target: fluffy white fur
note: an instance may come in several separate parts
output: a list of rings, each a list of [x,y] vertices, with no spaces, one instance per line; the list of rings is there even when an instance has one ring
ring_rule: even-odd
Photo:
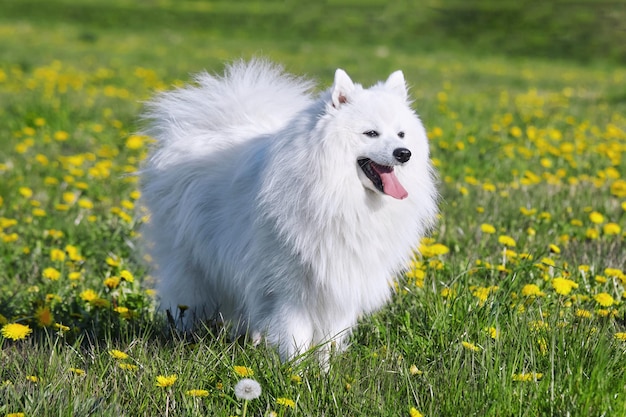
[[[161,306],[178,318],[183,329],[192,329],[195,320],[221,317],[233,323],[236,334],[264,335],[269,344],[278,346],[281,357],[286,361],[309,348],[334,339],[340,348],[359,317],[380,308],[390,297],[393,278],[407,267],[423,234],[433,224],[436,213],[436,195],[425,130],[409,104],[404,78],[400,70],[367,90],[352,81],[344,71],[337,70],[333,87],[316,97],[311,93],[313,83],[284,73],[281,68],[262,60],[230,64],[222,77],[202,73],[196,77],[196,84],[157,95],[147,106],[148,133],[158,140],[142,171],[142,199],[152,215],[143,232],[156,268]],[[358,160],[365,157],[390,168],[408,195],[396,190],[395,198],[380,191],[360,168]],[[401,147],[411,152],[409,161],[400,162],[393,152]],[[189,306],[181,319],[179,305]]]

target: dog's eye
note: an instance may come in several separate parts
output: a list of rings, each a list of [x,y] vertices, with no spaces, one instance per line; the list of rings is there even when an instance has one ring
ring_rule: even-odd
[[[400,138],[404,138],[405,137],[405,133],[403,131],[399,131],[401,132],[398,132],[397,136]]]
[[[363,134],[371,138],[374,138],[379,136],[379,133],[377,131],[373,130],[368,130],[370,131],[363,132]]]

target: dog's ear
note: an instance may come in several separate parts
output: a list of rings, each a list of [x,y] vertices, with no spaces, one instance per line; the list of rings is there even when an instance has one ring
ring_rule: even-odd
[[[333,107],[338,108],[343,104],[349,101],[349,97],[351,93],[355,88],[354,84],[348,75],[345,71],[341,69],[337,69],[335,73],[334,83],[332,87],[331,98]]]
[[[404,100],[406,101],[408,96],[407,89],[403,73],[403,72],[399,70],[394,72],[390,75],[385,83],[385,87],[392,92],[400,96]]]

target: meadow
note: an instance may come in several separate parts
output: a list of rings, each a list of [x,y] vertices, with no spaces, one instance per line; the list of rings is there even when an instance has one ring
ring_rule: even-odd
[[[243,2],[238,9],[228,2],[34,1],[9,0],[0,18],[0,361],[0,416],[545,416],[609,416],[626,414],[626,70],[617,45],[609,56],[548,57],[550,48],[535,56],[520,50],[484,49],[492,35],[480,37],[479,48],[466,48],[435,32],[436,43],[403,32],[392,22],[410,2],[402,2],[375,18],[376,0],[363,12],[330,19],[313,7],[285,12],[283,2]],[[156,92],[188,81],[195,71],[219,72],[227,60],[263,55],[282,63],[289,71],[314,77],[322,89],[330,85],[335,68],[345,68],[355,81],[370,84],[401,68],[410,85],[415,108],[428,129],[433,162],[439,173],[441,214],[436,228],[422,243],[411,269],[398,282],[392,302],[378,314],[363,318],[347,352],[333,356],[328,373],[320,369],[310,354],[293,363],[281,363],[274,349],[228,339],[223,329],[207,326],[192,337],[177,335],[158,312],[150,271],[139,250],[138,230],[148,214],[140,208],[137,172],[151,139],[137,134],[142,102]],[[234,389],[244,377],[258,381],[263,392],[246,401]],[[580,51],[592,51],[609,39],[601,29]],[[389,34],[378,27],[368,31],[367,19],[390,24]],[[343,39],[335,39],[342,26],[353,30]],[[549,44],[535,37],[533,49]],[[287,37],[293,26],[303,30]]]

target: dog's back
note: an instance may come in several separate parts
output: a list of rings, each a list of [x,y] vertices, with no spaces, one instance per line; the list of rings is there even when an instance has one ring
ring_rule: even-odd
[[[149,162],[144,168],[148,170],[169,164],[175,164],[181,159],[186,161],[190,158],[203,157],[212,152],[229,148],[256,137],[273,133],[284,127],[287,122],[311,103],[310,91],[314,85],[310,82],[285,73],[281,67],[262,60],[254,60],[249,62],[238,61],[226,67],[224,76],[201,73],[195,77],[196,84],[161,93],[147,103],[143,118],[146,123],[145,133],[157,140]]]

